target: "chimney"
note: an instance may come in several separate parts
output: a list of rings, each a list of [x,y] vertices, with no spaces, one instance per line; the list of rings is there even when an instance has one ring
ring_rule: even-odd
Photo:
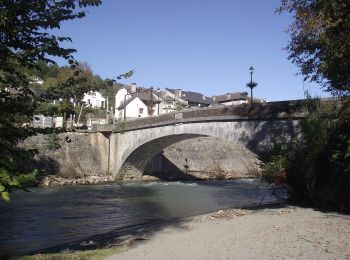
[[[216,101],[216,96],[214,96],[212,97],[213,101]]]
[[[131,83],[130,87],[131,85],[130,91],[131,93],[135,93],[136,91],[136,87],[137,87],[136,83]]]
[[[206,100],[206,98],[203,94],[202,99],[205,100]]]
[[[182,91],[180,90],[182,89],[176,89],[175,92],[175,97],[177,98],[181,98]]]

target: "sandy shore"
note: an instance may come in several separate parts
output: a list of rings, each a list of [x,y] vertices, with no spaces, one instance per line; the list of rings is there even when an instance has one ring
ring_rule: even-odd
[[[287,206],[287,207],[252,210],[227,210],[188,219],[180,225],[169,227],[156,233],[150,238],[127,247],[125,252],[113,256],[107,259],[140,259],[144,260],[187,259],[317,259],[350,259],[350,216],[334,213],[326,213],[305,208]]]

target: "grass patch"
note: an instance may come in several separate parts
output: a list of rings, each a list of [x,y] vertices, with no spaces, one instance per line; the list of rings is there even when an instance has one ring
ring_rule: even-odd
[[[17,257],[13,259],[28,260],[84,260],[82,259],[91,260],[101,260],[109,256],[120,253],[126,251],[126,249],[121,247],[111,247],[113,248],[98,249],[94,250],[82,251],[62,253],[46,254],[40,254],[29,256],[28,256]]]

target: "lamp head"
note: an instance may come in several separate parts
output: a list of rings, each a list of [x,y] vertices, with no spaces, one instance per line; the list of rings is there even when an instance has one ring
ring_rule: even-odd
[[[250,74],[252,75],[254,72],[254,68],[251,66],[249,69]]]

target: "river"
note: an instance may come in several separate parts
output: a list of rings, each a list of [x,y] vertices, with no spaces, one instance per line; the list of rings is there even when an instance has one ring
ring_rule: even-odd
[[[276,199],[269,196],[270,188],[256,180],[242,180],[194,182],[173,182],[119,183],[103,185],[76,186],[43,188],[32,188],[30,192],[18,191],[11,194],[11,199],[10,203],[0,202],[0,255],[21,255],[30,253],[59,251],[98,247],[121,240],[127,235],[153,232],[165,225],[179,223],[183,218],[198,215],[225,208],[256,205],[264,196],[264,204]]]

